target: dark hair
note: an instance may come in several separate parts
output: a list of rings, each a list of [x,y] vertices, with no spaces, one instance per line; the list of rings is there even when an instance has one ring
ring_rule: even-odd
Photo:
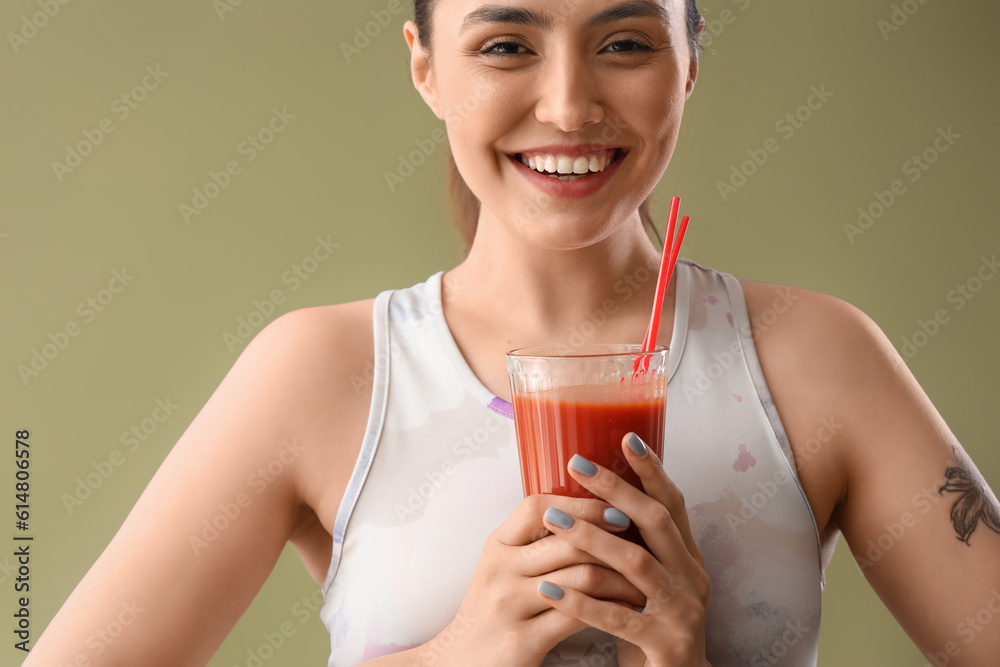
[[[465,243],[467,250],[471,245],[476,231],[481,203],[465,182],[458,169],[449,147],[447,151],[449,166],[449,205],[450,213]],[[432,32],[431,17],[436,0],[414,0],[414,21],[418,28],[420,42],[427,53],[431,54]],[[686,12],[685,16],[689,44],[693,53],[697,53],[703,48],[700,43],[698,30],[702,17],[696,5],[697,0],[686,0]],[[652,194],[639,207],[638,211],[643,224],[662,242],[650,212]]]

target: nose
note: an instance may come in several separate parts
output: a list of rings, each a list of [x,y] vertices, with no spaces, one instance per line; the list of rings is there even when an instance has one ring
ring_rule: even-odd
[[[605,111],[599,100],[600,91],[597,80],[590,68],[579,55],[563,51],[550,57],[543,66],[545,72],[538,80],[539,89],[535,113],[536,119],[543,123],[550,123],[567,133],[576,131],[589,125],[600,123],[604,119]]]

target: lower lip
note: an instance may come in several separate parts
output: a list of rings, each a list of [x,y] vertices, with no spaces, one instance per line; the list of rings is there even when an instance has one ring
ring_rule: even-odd
[[[572,181],[562,181],[542,174],[526,166],[513,156],[507,156],[511,161],[531,183],[550,196],[570,199],[586,197],[600,190],[612,177],[627,156],[626,154],[613,162],[602,172],[593,173]]]

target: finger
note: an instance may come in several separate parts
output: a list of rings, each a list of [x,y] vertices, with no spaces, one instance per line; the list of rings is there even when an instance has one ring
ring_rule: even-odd
[[[564,587],[543,579],[537,586],[537,595],[544,603],[567,617],[577,619],[587,626],[602,630],[616,637],[638,644],[637,638],[644,625],[641,614],[634,610],[606,601],[596,600],[568,586]]]
[[[517,547],[510,547],[510,553],[509,560],[512,570],[521,576],[528,577],[540,576],[576,564],[591,564],[607,567],[607,564],[601,561],[593,555],[577,548],[552,534],[525,546]]]
[[[550,608],[544,601],[532,594],[543,580],[561,587],[573,588],[592,598],[604,601],[631,609],[642,608],[647,604],[647,597],[620,574],[603,567],[592,565],[577,565],[523,581],[525,593],[518,595],[516,601],[521,615],[535,617]]]
[[[570,461],[568,467],[570,474],[583,486],[629,516],[638,528],[648,548],[662,562],[685,564],[696,558],[691,553],[674,521],[671,511],[660,501],[651,497],[608,469],[594,463],[576,454]]]
[[[541,601],[542,611],[532,617],[531,621],[533,628],[532,632],[540,636],[551,637],[557,637],[560,641],[587,628],[583,622],[576,618],[566,615]],[[536,602],[539,595],[535,591],[532,595]]]
[[[542,524],[542,516],[548,507],[555,507],[572,516],[603,526],[612,531],[622,531],[622,527],[614,525],[604,520],[604,510],[608,508],[608,503],[599,499],[587,498],[574,498],[549,494],[530,495],[522,501],[511,514],[494,532],[492,536],[502,544],[510,546],[523,546],[539,540],[549,534]]]
[[[559,510],[552,508],[545,514],[546,524],[555,536],[577,548],[593,555],[621,574],[639,590],[646,599],[665,602],[685,588],[691,588],[681,574],[674,572],[654,555],[642,547],[612,534],[584,521],[569,521],[566,515],[559,516]],[[579,586],[572,587],[589,595],[589,591]],[[546,580],[555,581],[545,575]],[[669,559],[664,562],[674,564]]]
[[[669,512],[690,554],[703,564],[702,556],[693,537],[683,494],[665,472],[661,462],[654,451],[634,432],[624,435],[621,447],[629,464],[639,477],[647,495],[663,504]]]
[[[574,565],[527,581],[534,590],[542,580],[548,581],[565,588],[569,587],[593,598],[623,604],[631,609],[644,606],[647,601],[646,595],[625,577],[619,573],[600,566],[589,564]]]

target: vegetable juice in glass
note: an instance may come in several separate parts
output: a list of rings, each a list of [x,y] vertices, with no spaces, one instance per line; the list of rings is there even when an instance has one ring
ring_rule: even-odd
[[[625,460],[621,450],[622,438],[632,430],[658,455],[662,458],[667,382],[667,349],[660,347],[649,353],[641,353],[640,345],[584,345],[577,348],[523,348],[507,354],[507,365],[510,378],[524,494],[550,493],[575,497],[595,497],[568,474],[567,464],[576,453],[614,472],[638,488],[642,488],[637,476]],[[647,372],[633,378],[633,359],[646,355],[650,358]],[[621,536],[644,545],[634,524]]]

